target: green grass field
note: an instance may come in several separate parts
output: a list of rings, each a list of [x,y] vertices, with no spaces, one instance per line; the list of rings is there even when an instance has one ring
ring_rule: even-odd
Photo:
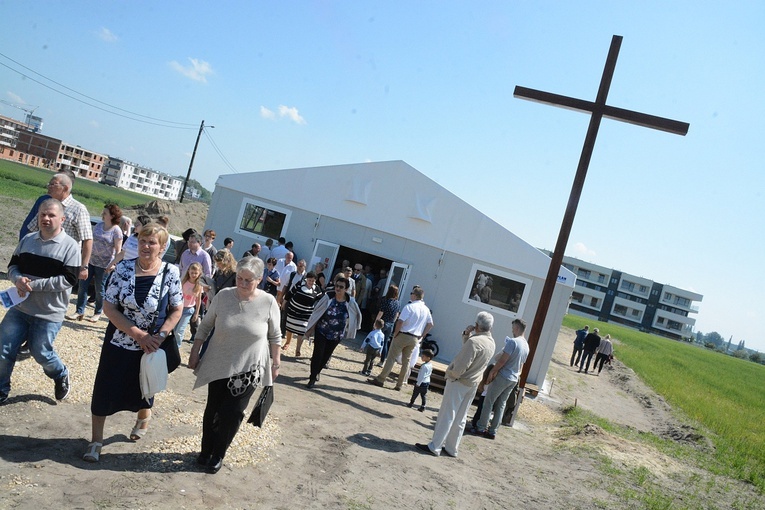
[[[46,186],[53,174],[51,171],[20,164],[0,159],[0,195],[9,196],[33,200],[46,193]],[[136,193],[119,188],[98,183],[79,177],[74,184],[74,193],[77,199],[87,207],[91,214],[98,216],[106,203],[114,203],[123,208],[145,203],[155,199],[155,197]]]
[[[765,366],[729,356],[690,344],[651,335],[610,323],[604,323],[569,314],[563,321],[564,326],[579,329],[587,324],[592,328],[599,327],[601,336],[609,334],[619,342],[615,344],[614,356],[635,371],[642,379],[671,404],[706,428],[716,448],[716,466],[704,466],[711,471],[730,476],[752,483],[765,493],[765,383]]]

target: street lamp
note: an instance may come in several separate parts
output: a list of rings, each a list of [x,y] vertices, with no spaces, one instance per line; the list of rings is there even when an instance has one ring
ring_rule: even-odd
[[[194,147],[189,166],[188,170],[179,199],[179,203],[182,203],[190,176],[191,174],[196,152],[202,132],[205,127],[204,120],[201,123]],[[206,126],[210,128],[214,128],[216,126]]]

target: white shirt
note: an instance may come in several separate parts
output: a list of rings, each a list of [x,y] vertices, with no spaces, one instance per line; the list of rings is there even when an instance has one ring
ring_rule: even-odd
[[[280,291],[284,288],[288,281],[291,273],[296,271],[297,267],[293,260],[290,264],[285,264],[285,259],[278,259],[275,269],[279,272],[280,282],[277,290]]]
[[[420,338],[426,326],[433,323],[432,317],[429,309],[422,300],[417,300],[406,305],[400,312],[399,319],[403,322],[399,332],[408,333]]]

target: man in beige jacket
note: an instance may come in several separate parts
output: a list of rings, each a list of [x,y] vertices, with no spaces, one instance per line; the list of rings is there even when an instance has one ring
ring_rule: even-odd
[[[462,333],[463,346],[446,370],[446,384],[432,439],[429,444],[416,443],[415,447],[422,452],[438,457],[442,452],[451,457],[457,457],[459,444],[465,428],[467,413],[472,402],[483,373],[494,354],[497,345],[491,335],[494,318],[490,313],[484,311],[478,313],[475,324],[467,327]]]

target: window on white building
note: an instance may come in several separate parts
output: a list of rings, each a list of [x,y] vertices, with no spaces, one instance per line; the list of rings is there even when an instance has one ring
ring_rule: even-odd
[[[289,219],[290,215],[289,211],[258,203],[248,200],[244,200],[238,228],[238,232],[246,234],[254,234],[267,238],[277,239],[281,237]]]

